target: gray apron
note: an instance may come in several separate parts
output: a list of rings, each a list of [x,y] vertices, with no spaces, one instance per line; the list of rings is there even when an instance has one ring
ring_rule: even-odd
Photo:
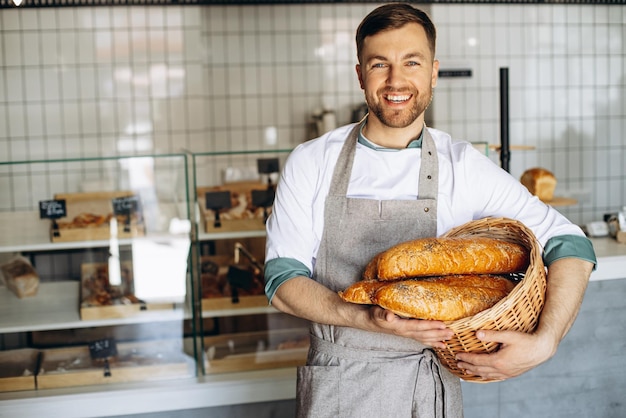
[[[352,417],[401,418],[462,417],[462,401],[460,381],[439,364],[433,351],[415,340],[386,334],[363,331],[358,329],[312,323],[311,328],[311,345],[306,365],[298,369],[297,417],[340,418]],[[422,237],[436,236],[437,221],[438,161],[434,142],[428,131],[424,129],[418,196],[417,200],[391,200],[353,199],[346,196],[356,148],[359,125],[357,125],[346,140],[338,159],[325,205],[324,229],[313,275],[315,280],[334,291],[342,290],[360,279],[365,266],[373,256],[398,243]]]

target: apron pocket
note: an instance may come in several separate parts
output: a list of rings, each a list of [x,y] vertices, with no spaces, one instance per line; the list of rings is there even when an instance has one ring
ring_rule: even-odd
[[[339,366],[301,366],[297,368],[297,385],[298,391],[296,399],[296,412],[298,418],[335,418],[340,417],[339,400],[339,386],[341,374]]]
[[[411,396],[401,401],[401,405],[392,405],[388,400],[388,394],[384,392],[373,392],[372,388],[381,387],[381,379],[385,377],[381,372],[381,363],[355,362],[349,361],[338,366],[304,366],[298,367],[297,418],[343,418],[347,417],[374,418],[388,416],[389,410],[393,411],[392,417],[410,416]],[[394,411],[404,411],[400,415],[396,415]]]

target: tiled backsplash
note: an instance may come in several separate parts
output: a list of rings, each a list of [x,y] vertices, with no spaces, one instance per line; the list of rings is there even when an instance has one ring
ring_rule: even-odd
[[[355,74],[354,32],[360,20],[375,4],[311,4],[303,5],[39,8],[0,10],[0,161],[10,161],[176,152],[183,149],[198,152],[211,151],[291,148],[311,136],[311,113],[325,106],[336,112],[338,124],[349,123],[353,107],[364,101]],[[499,144],[499,67],[510,68],[510,141],[513,146],[534,146],[534,150],[512,152],[511,173],[518,178],[525,169],[539,165],[554,171],[559,181],[557,194],[577,197],[580,204],[560,209],[578,224],[594,220],[626,203],[626,6],[550,5],[448,5],[426,5],[438,28],[438,55],[442,68],[470,68],[471,78],[440,78],[432,108],[433,126],[462,139]],[[48,198],[62,186],[49,183],[45,196],[12,185],[14,172],[4,167],[0,173],[1,210],[22,210],[22,202]]]

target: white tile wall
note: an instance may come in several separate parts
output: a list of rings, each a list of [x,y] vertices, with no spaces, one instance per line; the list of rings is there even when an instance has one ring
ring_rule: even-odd
[[[351,107],[363,101],[354,72],[355,57],[354,32],[360,20],[375,4],[331,5],[327,4],[293,5],[4,9],[0,11],[0,161],[176,152],[181,150],[208,151],[291,148],[309,137],[308,117],[314,110],[325,105],[335,109],[339,123],[350,122]],[[533,151],[512,151],[511,173],[518,177],[524,169],[538,164],[554,171],[559,180],[558,193],[579,198],[580,204],[561,210],[575,222],[584,223],[626,204],[626,6],[573,5],[452,5],[430,5],[429,10],[438,28],[438,57],[443,68],[460,67],[472,68],[472,78],[440,80],[432,105],[432,125],[462,139],[499,143],[499,67],[509,67],[511,144],[535,146]],[[0,171],[0,192],[10,189],[11,199],[2,203],[2,210],[26,209],[35,204],[31,197],[73,183],[51,175],[44,186],[19,178],[6,167]]]

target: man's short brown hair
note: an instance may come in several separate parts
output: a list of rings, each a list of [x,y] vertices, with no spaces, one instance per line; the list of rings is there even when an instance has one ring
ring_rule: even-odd
[[[425,30],[433,60],[435,56],[436,32],[436,28],[426,13],[405,3],[390,3],[379,7],[375,9],[366,16],[360,24],[356,33],[357,56],[360,64],[363,44],[366,37],[374,35],[385,30],[396,29],[400,28],[409,23],[416,23],[422,26]]]

